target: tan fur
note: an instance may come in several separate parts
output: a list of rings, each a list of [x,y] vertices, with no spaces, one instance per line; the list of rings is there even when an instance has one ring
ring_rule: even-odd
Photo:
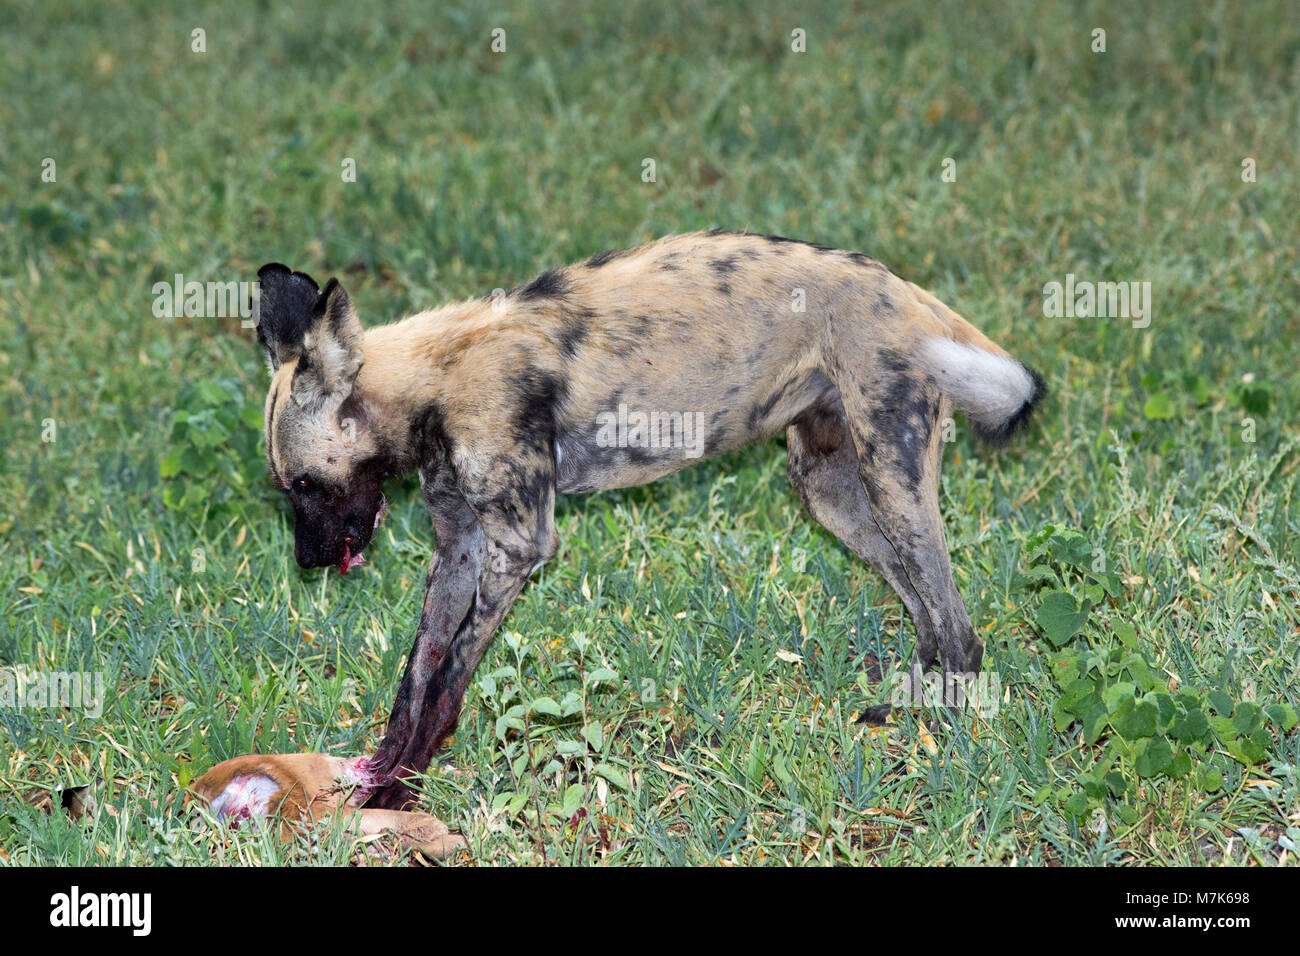
[[[267,265],[276,309],[268,349],[275,372],[267,407],[268,455],[273,473],[286,489],[300,471],[322,486],[294,497],[296,543],[303,563],[351,566],[381,508],[377,488],[383,477],[418,469],[438,539],[420,624],[382,744],[370,764],[383,781],[371,796],[371,806],[400,807],[410,796],[400,778],[424,767],[453,728],[472,672],[529,575],[555,554],[554,495],[647,483],[702,458],[787,430],[791,481],[816,518],[885,576],[902,597],[917,626],[916,672],[940,658],[947,675],[978,671],[983,652],[953,582],[937,503],[941,426],[954,401],[976,414],[981,433],[998,441],[1025,420],[1043,384],[946,305],[867,256],[771,237],[737,233],[691,233],[555,270],[501,296],[454,304],[364,332],[334,282],[316,298],[314,279]],[[632,411],[696,422],[700,444],[609,442],[611,419]],[[320,347],[327,332],[341,347]]]
[[[907,352],[921,334],[943,335],[1005,354],[939,301],[876,262],[800,243],[773,244],[760,235],[695,233],[658,240],[595,268],[580,264],[561,270],[572,290],[561,299],[521,300],[517,294],[462,302],[366,330],[357,392],[379,410],[384,446],[405,448],[408,415],[433,403],[444,410],[448,432],[463,436],[462,461],[490,452],[513,410],[509,398],[524,355],[538,369],[565,376],[570,386],[556,429],[589,427],[627,380],[629,364],[646,384],[628,396],[641,405],[695,410],[723,417],[710,427],[719,436],[715,451],[725,451],[775,433],[817,396],[795,392],[753,428],[743,418],[784,384],[797,382],[825,363],[827,321],[862,325],[875,347]],[[571,362],[557,348],[569,302],[594,313],[589,338]],[[619,484],[640,484],[689,463],[685,458],[631,471]],[[305,442],[298,423],[285,429],[299,447],[339,440],[338,430],[327,422]],[[724,278],[709,263],[734,259],[736,269]],[[288,468],[278,441],[271,444],[278,474]],[[793,290],[804,289],[804,312],[793,312]],[[724,399],[718,383],[740,384],[740,390]],[[292,380],[293,364],[284,365],[276,376]],[[625,359],[610,361],[620,348],[631,345]],[[290,388],[279,388],[280,405],[290,398]],[[893,309],[881,310],[877,296],[885,296]]]
[[[908,286],[919,301],[934,312],[946,325],[950,337],[959,343],[984,350],[998,356],[1010,357],[1008,353],[965,319],[926,290],[909,282]]]

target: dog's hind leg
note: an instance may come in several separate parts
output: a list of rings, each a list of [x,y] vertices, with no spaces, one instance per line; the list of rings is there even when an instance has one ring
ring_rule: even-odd
[[[876,525],[860,475],[860,466],[841,403],[833,397],[798,417],[787,430],[788,461],[787,470],[790,481],[811,515],[850,550],[880,573],[901,598],[917,629],[917,642],[912,667],[912,684],[917,687],[922,672],[936,661],[939,636],[897,552]]]
[[[851,334],[835,345],[827,371],[839,390],[858,461],[858,471],[874,524],[891,550],[919,605],[919,613],[912,611],[919,634],[917,664],[924,667],[938,650],[945,677],[945,703],[959,703],[965,693],[960,681],[970,679],[980,668],[984,649],[973,630],[952,577],[938,502],[940,424],[948,405],[934,378],[910,364],[905,353],[864,343],[862,334]]]

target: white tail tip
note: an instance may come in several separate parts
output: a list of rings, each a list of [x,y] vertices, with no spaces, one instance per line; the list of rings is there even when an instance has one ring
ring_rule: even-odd
[[[981,439],[996,442],[1005,441],[1026,419],[1045,390],[1041,376],[1009,356],[999,355],[945,338],[927,337],[918,353],[918,365],[938,382],[940,390],[968,415]]]

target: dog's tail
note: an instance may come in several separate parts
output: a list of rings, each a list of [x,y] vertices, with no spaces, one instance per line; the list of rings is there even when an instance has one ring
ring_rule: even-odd
[[[1020,363],[958,314],[929,293],[913,285],[914,294],[948,327],[951,337],[925,335],[916,351],[915,360],[919,367],[938,381],[941,391],[966,413],[977,436],[990,444],[1004,444],[1029,420],[1035,408],[1046,392],[1045,382],[1038,372]]]

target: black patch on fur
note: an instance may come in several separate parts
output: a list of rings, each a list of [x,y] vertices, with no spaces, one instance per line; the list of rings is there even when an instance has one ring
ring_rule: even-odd
[[[317,305],[321,297],[320,289],[314,279],[305,273],[292,271],[280,263],[268,263],[258,270],[259,295],[257,328],[259,342],[267,351],[274,366],[278,367],[289,351],[299,346],[317,314]]]
[[[881,365],[886,370],[898,374],[902,374],[912,371],[912,366],[902,354],[892,349],[882,349],[878,354],[878,359]]]
[[[710,419],[709,426],[705,441],[705,457],[710,457],[718,453],[725,445],[729,437],[729,433],[725,426],[728,415],[728,410],[720,410],[713,413]]]
[[[972,428],[977,437],[986,443],[996,447],[1007,444],[1029,421],[1038,405],[1047,393],[1046,383],[1041,374],[1033,368],[1023,366],[1034,382],[1033,392],[1023,405],[1015,413],[999,426],[991,427],[972,421]]]
[[[808,247],[816,251],[825,253],[836,251],[828,247],[814,243],[782,236],[768,234],[762,237],[768,242],[775,245],[800,245]]]
[[[760,404],[752,406],[748,416],[748,426],[751,431],[755,430],[770,414],[787,392],[791,383],[786,383],[770,395]]]
[[[652,336],[658,320],[655,316],[648,314],[633,316],[621,311],[616,314],[617,321],[605,325],[603,332],[607,347],[617,358],[626,359],[643,350]]]
[[[802,245],[820,252],[835,252],[835,249],[806,241],[777,235],[754,233],[744,231],[715,228],[707,231],[706,235],[711,237],[726,236],[764,241],[777,247],[792,245]]]
[[[731,230],[713,229],[708,231],[707,235],[712,236],[726,235],[741,238],[751,238],[764,241],[776,252],[781,252],[791,246],[803,246],[820,253],[832,253],[843,252],[847,259],[865,268],[886,272],[900,278],[897,274],[878,260],[859,252],[847,252],[823,245],[779,235],[753,233]],[[756,254],[752,250],[745,250],[742,254],[752,259]]]
[[[289,487],[288,498],[294,514],[294,552],[298,563],[305,568],[337,565],[343,555],[345,537],[350,538],[353,552],[359,554],[369,545],[375,526],[374,519],[381,507],[383,482],[398,472],[397,463],[382,453],[362,461],[353,470],[345,486],[312,480],[309,471],[307,488]]]
[[[470,628],[474,614],[477,608],[478,602],[478,593],[471,597],[469,606],[457,627],[455,633],[459,635],[465,632]]]
[[[716,291],[723,297],[729,297],[731,293],[731,288],[729,284],[725,282],[719,282],[716,287]]]
[[[637,444],[629,444],[624,448],[619,449],[629,463],[638,466],[647,466],[656,463],[664,455],[663,450]]]
[[[548,270],[535,278],[527,284],[517,287],[511,291],[510,295],[526,301],[542,298],[557,298],[567,295],[571,290],[571,284],[561,270]]]
[[[436,402],[429,402],[412,417],[411,423],[410,446],[414,450],[416,467],[434,471],[449,461],[451,452],[451,443],[445,428],[445,419],[442,407]]]
[[[475,507],[506,517],[519,531],[532,526],[541,510],[543,498],[550,486],[552,473],[549,469],[545,472],[518,459],[510,459],[502,463],[505,473],[500,489],[489,495],[475,498]],[[526,570],[535,558],[532,554],[497,543],[517,570]]]
[[[617,258],[627,255],[630,250],[607,250],[592,256],[585,261],[585,265],[590,268],[599,268],[603,266]]]
[[[907,488],[915,496],[919,494],[932,429],[937,421],[940,398],[935,382],[912,373],[893,374],[882,382],[873,416],[873,429],[882,445],[865,447],[863,457],[868,465],[876,465],[875,459],[882,448],[890,455],[889,462],[905,480]]]
[[[513,436],[520,447],[533,452],[544,452],[551,456],[555,433],[555,408],[567,393],[567,383],[558,376],[531,366],[525,366],[515,378],[517,402],[512,422]]]
[[[615,355],[622,359],[626,359],[641,348],[641,343],[631,338],[625,337],[612,332],[607,334]]]
[[[588,337],[590,323],[595,315],[589,310],[573,310],[565,309],[561,316],[561,323],[558,343],[561,353],[567,358],[571,359],[575,357],[579,348]]]
[[[353,471],[353,482],[362,484],[369,483],[380,485],[400,474],[403,470],[396,458],[381,450],[376,454],[358,463]]]
[[[711,260],[709,264],[718,276],[724,277],[736,271],[739,266],[735,257],[728,256]]]
[[[889,271],[884,265],[877,260],[859,252],[847,253],[847,258],[854,263],[863,267],[881,271]]]

